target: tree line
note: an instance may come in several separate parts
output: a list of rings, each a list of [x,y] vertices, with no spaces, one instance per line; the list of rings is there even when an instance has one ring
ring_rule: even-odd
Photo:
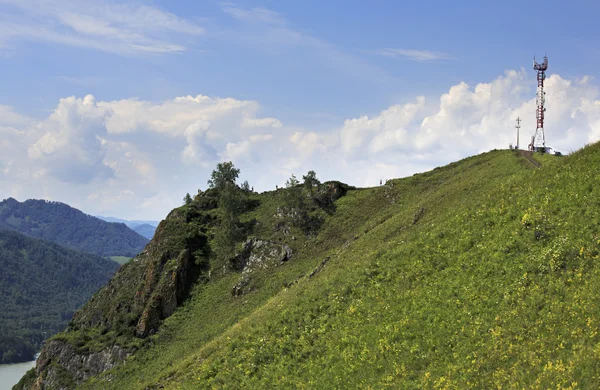
[[[220,211],[219,224],[214,236],[214,248],[224,256],[231,255],[235,249],[236,245],[247,236],[248,230],[240,221],[240,217],[249,207],[249,197],[253,189],[246,180],[240,185],[236,184],[241,171],[230,161],[217,164],[207,183],[209,190],[216,194]],[[331,185],[323,185],[317,176],[316,171],[310,170],[307,174],[302,176],[301,182],[293,173],[285,184],[285,188],[277,190],[282,193],[283,205],[280,210],[289,224],[305,230],[309,230],[319,224],[309,213],[319,207],[327,212],[333,212],[333,203],[336,198],[332,192]],[[194,199],[188,192],[183,199],[183,203],[189,206],[194,203]]]

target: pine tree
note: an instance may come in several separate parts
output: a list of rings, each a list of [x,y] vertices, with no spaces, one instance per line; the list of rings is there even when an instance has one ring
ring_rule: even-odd
[[[245,196],[241,189],[235,184],[241,170],[235,168],[231,161],[218,164],[216,169],[211,173],[211,178],[208,182],[209,186],[219,191],[219,207],[221,211],[221,219],[219,227],[215,235],[216,246],[218,251],[224,256],[230,255],[233,251],[236,243],[243,239],[244,233],[240,223],[239,217],[244,207]]]
[[[186,193],[186,194],[183,200],[184,200],[184,204],[189,205],[192,203],[192,199],[189,193]]]
[[[308,174],[303,176],[304,184],[305,188],[310,192],[312,198],[313,194],[314,188],[320,185],[320,181],[317,179],[315,171],[311,170],[307,173]]]

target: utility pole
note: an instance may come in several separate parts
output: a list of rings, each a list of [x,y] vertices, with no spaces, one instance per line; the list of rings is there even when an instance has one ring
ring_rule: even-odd
[[[516,121],[517,121],[517,125],[515,126],[517,130],[516,148],[518,151],[519,147],[519,139],[520,123],[521,121],[519,117],[518,117]]]

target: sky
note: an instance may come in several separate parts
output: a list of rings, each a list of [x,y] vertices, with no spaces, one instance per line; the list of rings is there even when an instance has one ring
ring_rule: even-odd
[[[505,148],[516,141],[515,119],[521,117],[521,147],[526,147],[535,130],[536,75],[532,68],[533,56],[549,58],[546,86],[546,144],[568,153],[600,139],[600,101],[598,75],[600,30],[596,21],[600,6],[596,1],[495,1],[421,1],[417,2],[332,0],[223,1],[0,0],[0,198],[43,199],[65,202],[89,214],[134,219],[163,219],[171,209],[182,204],[183,195],[206,189],[210,173],[221,161],[232,161],[256,192],[283,186],[292,173],[299,177],[313,169],[321,180],[340,180],[359,187],[378,185],[380,180],[403,177],[496,148]]]

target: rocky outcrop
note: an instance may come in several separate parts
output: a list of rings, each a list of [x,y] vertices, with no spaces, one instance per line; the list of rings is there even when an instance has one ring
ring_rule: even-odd
[[[123,362],[134,351],[124,345],[135,345],[126,341],[135,338],[144,338],[158,330],[163,320],[171,315],[186,298],[191,287],[203,274],[208,272],[208,240],[206,234],[207,225],[211,220],[206,210],[213,206],[210,199],[205,203],[195,202],[193,206],[173,210],[165,220],[160,223],[152,240],[139,255],[120,269],[104,288],[94,295],[90,301],[74,315],[67,330],[45,346],[42,350],[36,368],[36,378],[25,384],[24,388],[39,389],[72,388],[87,379]]]
[[[43,348],[36,365],[36,379],[34,383],[23,387],[24,390],[58,389],[69,389],[82,382],[92,376],[97,375],[123,362],[131,353],[118,346],[112,346],[101,351],[89,354],[79,354],[74,347],[64,341],[54,340],[47,343]]]
[[[150,298],[145,302],[144,309],[137,323],[135,330],[135,334],[139,337],[145,337],[157,330],[162,320],[172,315],[176,308],[185,298],[189,285],[193,279],[191,270],[194,261],[189,250],[185,249],[179,255],[175,261],[175,266],[163,273],[150,291],[142,292],[141,296],[149,296]],[[153,271],[149,268],[146,273],[148,279],[153,279]],[[152,286],[151,282],[148,286]]]
[[[346,195],[349,190],[354,188],[338,181],[329,181],[321,184],[313,197],[314,202],[321,208],[325,211],[329,213],[335,212],[335,206],[334,202],[338,199]]]
[[[143,338],[157,331],[162,320],[170,316],[186,297],[190,287],[204,270],[201,259],[207,250],[207,237],[196,224],[189,224],[188,216],[179,210],[175,210],[159,226],[152,241],[137,257],[123,267],[96,296],[92,298],[84,308],[75,314],[71,326],[74,331],[83,328],[99,328],[103,332],[125,328],[134,328],[135,336]]]
[[[251,280],[251,274],[257,270],[271,268],[279,265],[289,260],[292,255],[292,250],[289,246],[279,244],[256,238],[251,238],[244,244],[240,253],[230,259],[230,264],[234,270],[241,271],[242,275],[239,282],[232,288],[232,295],[238,296],[248,292]]]

